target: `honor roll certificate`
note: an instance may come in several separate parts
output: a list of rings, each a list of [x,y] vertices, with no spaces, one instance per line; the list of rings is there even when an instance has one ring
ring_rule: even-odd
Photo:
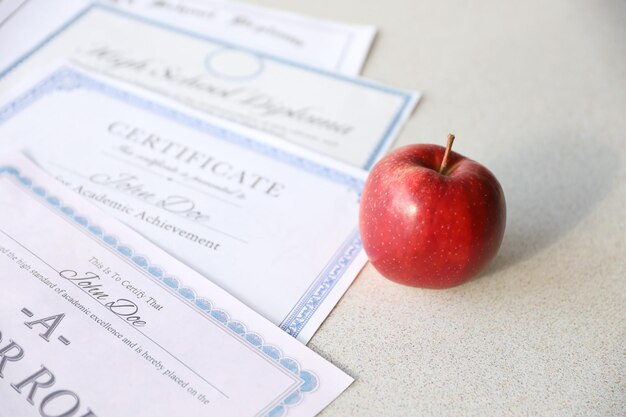
[[[66,58],[85,68],[142,86],[207,113],[266,133],[357,167],[369,168],[388,148],[415,104],[416,95],[360,79],[341,75],[290,62],[219,40],[203,36],[102,5],[96,4],[90,6],[3,72],[6,76],[0,83],[0,90],[6,90],[25,74],[49,68],[50,62],[60,58]]]
[[[3,289],[0,295],[0,384],[1,412],[3,416],[150,417],[195,416],[314,416],[350,384],[350,378],[219,288],[45,174],[23,158],[5,156],[0,157],[0,281]]]
[[[333,161],[309,158],[282,147],[280,141],[262,140],[204,120],[202,114],[193,114],[138,90],[69,68],[60,68],[0,107],[0,146],[24,149],[35,161],[77,193],[92,201],[153,241],[301,341],[308,341],[366,262],[357,228],[359,198],[364,179],[364,172],[339,165]]]

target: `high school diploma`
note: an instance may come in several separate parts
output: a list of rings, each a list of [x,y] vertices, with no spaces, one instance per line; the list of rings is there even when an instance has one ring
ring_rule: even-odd
[[[26,76],[49,68],[52,60],[67,59],[85,68],[141,86],[209,114],[252,129],[272,135],[287,143],[291,143],[361,168],[370,168],[387,150],[414,106],[418,95],[358,78],[350,77],[280,58],[240,46],[235,43],[202,35],[192,31],[96,3],[89,6],[5,69],[0,71],[0,91],[6,91]]]

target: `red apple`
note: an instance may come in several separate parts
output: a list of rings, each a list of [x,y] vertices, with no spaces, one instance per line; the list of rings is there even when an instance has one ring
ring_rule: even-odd
[[[503,237],[506,220],[506,208],[503,190],[495,177],[488,169],[474,161],[450,150],[455,136],[449,135],[447,148],[435,145],[416,144],[400,148],[389,154],[375,165],[365,183],[359,214],[359,226],[365,251],[375,268],[386,278],[407,285],[426,288],[446,288],[461,284],[479,273],[496,255]]]

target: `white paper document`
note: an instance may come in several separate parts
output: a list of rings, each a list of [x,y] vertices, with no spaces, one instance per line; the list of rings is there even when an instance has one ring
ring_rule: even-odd
[[[313,416],[344,390],[352,379],[231,296],[45,174],[26,159],[4,154],[0,157],[0,310],[0,416],[160,417],[183,416]]]
[[[22,6],[25,0],[0,0],[0,27]]]
[[[357,227],[359,200],[366,173],[302,151],[252,130],[240,131],[218,120],[214,120],[139,89],[67,67],[61,67],[0,105],[0,149],[24,149],[34,160],[73,190],[117,217],[184,262],[198,271],[299,340],[307,342],[335,305],[366,262]]]
[[[21,77],[50,67],[50,62],[64,57],[81,66],[149,89],[207,113],[254,129],[358,167],[370,168],[387,150],[414,106],[418,95],[361,79],[348,77],[291,62],[212,38],[102,5],[90,6],[3,72],[4,77],[0,82],[0,92],[16,84]]]
[[[19,8],[15,9],[13,13],[0,24],[0,68],[6,68],[30,50],[89,4],[89,0],[26,0],[21,3]]]
[[[120,8],[136,15],[150,18],[201,35],[210,36],[280,58],[298,62],[315,67],[348,75],[358,75],[366,59],[376,32],[374,26],[348,24],[318,19],[306,16],[229,0],[101,0],[102,3]],[[39,41],[43,39],[91,2],[88,0],[0,0],[0,68],[7,66]],[[15,15],[15,21],[2,27],[3,17],[22,3],[26,3],[20,13]]]
[[[376,32],[374,26],[352,25],[316,19],[292,13],[255,6],[247,3],[230,0],[135,0],[130,2],[121,0],[109,2],[138,15],[169,23],[196,33],[233,42],[240,46],[245,47],[277,57],[348,75],[358,75],[364,63]]]

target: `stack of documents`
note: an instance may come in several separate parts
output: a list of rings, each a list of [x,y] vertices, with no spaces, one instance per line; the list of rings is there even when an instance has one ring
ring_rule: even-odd
[[[358,78],[375,32],[373,28],[323,21],[226,0],[174,0],[114,2],[4,1],[0,3],[0,276],[4,290],[0,298],[0,415],[15,416],[308,416],[317,414],[353,382],[350,377],[302,345],[311,338],[366,262],[357,228],[359,198],[368,169],[388,150],[420,95]]]

